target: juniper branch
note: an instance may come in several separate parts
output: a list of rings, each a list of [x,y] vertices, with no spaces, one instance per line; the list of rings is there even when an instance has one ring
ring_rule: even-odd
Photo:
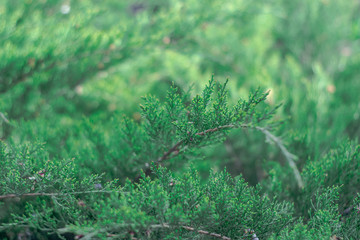
[[[155,161],[155,164],[158,165],[165,160],[169,159],[169,158],[172,154],[173,153],[179,150],[179,147],[183,144],[185,140],[183,139],[174,144],[168,151],[167,151],[160,157]],[[209,133],[211,133],[226,129],[235,128],[240,128],[238,127],[246,128],[250,126],[245,124],[241,125],[238,125],[230,124],[228,125],[220,126],[215,128],[204,130],[206,131],[199,132],[194,135],[199,136],[203,136]],[[146,166],[145,170],[144,171],[146,176],[150,175],[152,171],[151,172],[150,166]],[[138,182],[141,177],[141,175],[139,175],[135,178],[135,182]]]
[[[55,196],[74,195],[82,194],[101,193],[111,193],[115,191],[83,191],[81,192],[77,192],[59,193],[40,193],[42,192],[34,193],[15,194],[0,195],[0,200],[13,198],[20,197],[27,197],[46,196]]]
[[[245,124],[241,125],[238,125],[230,124],[228,125],[220,126],[215,128],[204,130],[206,131],[199,132],[194,135],[199,136],[205,136],[206,134],[215,132],[226,129],[237,128],[241,127],[242,128],[246,128],[250,126]],[[157,161],[156,162],[157,164],[169,158],[169,157],[173,152],[177,151],[180,146],[184,143],[184,140],[180,140],[172,147],[166,152],[165,152],[163,156],[159,157]]]
[[[231,240],[231,238],[221,235],[222,234],[212,233],[207,231],[201,230],[197,230],[191,227],[187,226],[180,226],[184,229],[189,231],[193,231],[203,235],[206,235],[220,239],[227,240]]]
[[[215,128],[206,130],[202,132],[201,132],[194,134],[198,136],[203,136],[207,134],[208,133],[216,132],[216,131],[232,128],[244,127],[248,127],[248,125],[242,125],[238,126],[236,125],[231,124],[227,125],[221,126]]]
[[[182,228],[186,230],[198,233],[203,235],[207,235],[216,238],[226,240],[230,240],[232,239],[228,237],[220,234],[214,233],[207,231],[203,230],[199,230],[189,226],[181,225],[181,229]],[[151,225],[150,228],[169,228],[173,227],[165,223],[163,224],[161,224]]]
[[[298,184],[298,187],[302,189],[304,186],[300,173],[294,161],[297,157],[297,156],[289,152],[284,145],[282,141],[279,137],[277,137],[270,132],[265,128],[260,127],[256,127],[254,128],[265,134],[266,137],[277,145],[280,149],[284,156],[288,162],[289,166],[292,168],[293,172]]]
[[[232,240],[229,237],[219,234],[203,230],[199,230],[189,226],[181,225],[180,226],[181,228],[186,230],[189,231],[198,233],[204,235],[210,236],[218,239],[227,240]],[[91,229],[89,233],[85,235],[84,235],[82,239],[90,239],[97,234],[110,231],[108,230],[111,229],[119,229],[119,227],[129,227],[129,224],[116,224],[109,228],[101,229],[97,230],[95,229]],[[176,226],[172,226],[166,223],[162,223],[164,224],[153,224],[148,226],[149,229],[169,228],[173,228]],[[69,232],[73,232],[73,229],[69,228],[70,227],[66,227],[60,229],[56,230],[61,234]],[[131,235],[131,239],[135,240],[139,238],[132,236]],[[113,236],[118,236],[115,234],[110,234]]]
[[[164,155],[158,158],[157,163],[159,163],[167,159],[171,154],[177,150],[180,145],[181,147],[181,144],[185,141],[183,140],[182,140],[178,142],[166,152],[165,151]]]
[[[2,112],[0,112],[0,118],[2,118],[5,123],[10,124],[9,120],[8,120]]]
[[[300,173],[296,165],[294,160],[298,157],[297,156],[289,152],[284,145],[281,139],[273,134],[265,128],[257,126],[253,126],[246,124],[237,125],[233,124],[229,124],[229,125],[220,126],[215,128],[209,129],[206,130],[195,134],[195,135],[199,136],[203,136],[209,133],[211,133],[226,129],[239,128],[253,128],[262,132],[266,137],[277,145],[288,162],[289,165],[292,169],[297,182],[299,188],[303,188],[304,186]],[[172,147],[162,156],[157,160],[156,164],[158,164],[165,160],[169,158],[169,157],[173,152],[178,151],[178,149],[184,142],[184,140],[181,140],[178,142]],[[149,173],[149,170],[147,168],[146,173]]]

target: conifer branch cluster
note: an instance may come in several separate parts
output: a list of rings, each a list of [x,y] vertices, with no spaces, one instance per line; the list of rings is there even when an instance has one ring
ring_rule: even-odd
[[[272,2],[260,0],[249,4],[241,4],[237,1],[208,1],[206,6],[197,0],[145,1],[125,1],[109,0],[95,5],[93,0],[71,1],[43,1],[1,0],[0,5],[0,141],[0,239],[187,239],[295,240],[300,239],[360,239],[360,147],[358,141],[360,135],[359,78],[358,15],[359,1],[306,1],[300,0]],[[219,80],[231,75],[231,81],[215,81],[214,76],[206,83],[207,74],[214,71]],[[236,100],[249,94],[247,98]]]
[[[238,206],[238,201],[232,202],[234,198],[242,197],[243,191],[248,191],[255,204],[281,204],[262,199],[257,199],[251,189],[241,180],[232,181],[230,176],[225,173],[215,174],[211,177],[208,187],[200,186],[197,173],[193,171],[189,176],[178,180],[164,169],[157,167],[150,168],[158,178],[153,180],[143,175],[138,183],[126,183],[124,187],[116,188],[113,181],[103,186],[100,182],[100,176],[92,176],[79,182],[75,175],[73,162],[64,162],[59,166],[36,148],[32,150],[26,147],[21,151],[13,151],[8,149],[3,142],[1,155],[5,165],[2,174],[8,174],[2,184],[0,200],[18,199],[18,201],[29,199],[27,210],[24,216],[16,216],[22,226],[40,228],[46,231],[60,234],[64,234],[64,229],[59,230],[57,226],[72,224],[64,219],[59,219],[55,216],[69,215],[71,210],[78,212],[75,218],[92,222],[91,225],[96,226],[109,217],[109,213],[117,215],[114,211],[120,211],[118,220],[112,218],[114,222],[127,220],[123,211],[133,209],[129,212],[130,222],[135,220],[134,225],[119,226],[107,231],[95,229],[83,236],[90,238],[99,234],[125,234],[129,228],[138,235],[146,234],[150,236],[149,229],[157,236],[162,230],[154,230],[154,226],[161,226],[172,231],[176,229],[182,229],[192,233],[206,235],[222,239],[231,239],[225,235],[218,233],[216,219],[210,220],[216,216],[226,219],[230,217],[252,215],[250,210],[245,210],[248,206]],[[151,96],[145,97],[145,102],[141,107],[145,121],[139,125],[128,119],[124,119],[123,124],[127,143],[133,148],[135,143],[132,139],[135,131],[148,135],[146,138],[156,143],[158,149],[152,144],[153,152],[159,153],[165,148],[172,146],[153,162],[155,165],[175,157],[180,160],[182,155],[190,150],[209,145],[222,140],[227,131],[236,128],[255,128],[270,118],[269,111],[257,112],[256,107],[265,100],[267,93],[261,95],[258,90],[246,101],[239,101],[237,105],[230,107],[227,103],[226,83],[222,85],[214,81],[213,76],[209,83],[201,94],[189,99],[189,95],[174,87],[168,92],[167,101],[163,103]],[[35,206],[30,198],[46,198],[41,201],[44,211],[34,215]],[[253,224],[242,224],[232,230],[238,235],[245,230],[247,226],[253,226],[257,221],[255,217]],[[190,227],[185,219],[194,214],[200,218],[194,222],[190,219],[197,227]],[[33,157],[43,159],[38,164],[43,170],[36,170],[31,162]],[[83,223],[74,227],[76,233],[86,231]],[[229,191],[223,200],[219,199],[219,191]],[[218,201],[223,202],[230,201],[228,207],[218,207]],[[149,154],[145,151],[139,150],[133,153],[139,156]],[[17,225],[11,223],[3,225],[2,229],[11,228]],[[54,225],[44,227],[45,222],[52,222]],[[277,214],[272,217],[276,221],[281,221]],[[103,219],[97,217],[90,221],[93,217],[105,214]],[[142,207],[133,205],[133,204],[146,204]],[[142,224],[136,223],[138,217]],[[53,216],[53,211],[58,212]],[[241,194],[237,196],[236,191]],[[265,227],[264,233],[268,231]],[[37,216],[41,218],[35,220]],[[99,197],[94,198],[95,194]]]
[[[293,230],[288,229],[294,221],[294,206],[286,201],[279,201],[262,194],[261,188],[250,187],[240,176],[233,178],[225,171],[212,173],[205,185],[200,183],[200,177],[194,168],[180,178],[159,164],[170,166],[173,161],[184,162],[184,156],[195,156],[196,149],[222,141],[229,131],[236,128],[244,128],[259,131],[276,144],[287,160],[299,187],[297,191],[307,191],[312,184],[313,178],[308,170],[301,174],[294,163],[295,157],[285,147],[282,141],[269,131],[276,123],[270,120],[275,111],[266,107],[258,108],[265,100],[268,93],[262,94],[258,90],[246,100],[241,100],[234,106],[230,107],[226,100],[226,84],[215,83],[213,76],[201,95],[196,95],[191,99],[188,94],[172,86],[164,103],[151,96],[145,97],[142,107],[143,122],[137,123],[127,118],[120,121],[121,142],[125,142],[130,149],[122,148],[130,156],[145,160],[133,162],[134,171],[146,170],[136,179],[135,177],[120,185],[115,180],[105,183],[101,176],[94,175],[84,178],[77,177],[74,159],[67,161],[55,161],[49,157],[40,145],[25,145],[13,150],[2,141],[0,155],[4,165],[0,172],[3,177],[0,183],[0,200],[5,205],[20,202],[25,204],[24,213],[20,215],[14,214],[0,226],[0,231],[8,231],[15,228],[26,229],[36,229],[48,234],[54,234],[61,238],[68,233],[80,239],[106,238],[155,239],[179,235],[192,240],[197,234],[222,239],[270,239],[275,236],[287,236],[298,227],[305,228],[319,224],[317,219],[325,213],[331,222],[341,228],[346,227],[336,217],[338,213],[336,201],[339,188],[329,186],[326,190],[318,190],[314,200],[309,201],[310,215],[310,225],[297,224]],[[359,151],[355,149],[348,161],[356,161]],[[357,221],[351,217],[351,225]],[[356,206],[358,200],[354,200],[353,206]]]

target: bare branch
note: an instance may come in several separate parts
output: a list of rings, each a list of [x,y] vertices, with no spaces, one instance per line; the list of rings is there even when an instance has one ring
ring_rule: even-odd
[[[237,128],[239,126],[233,125],[234,124],[231,124],[227,125],[221,126],[211,129],[209,129],[199,133],[194,134],[198,136],[203,136],[207,134],[208,133],[210,133],[225,129]],[[240,126],[239,127],[245,126],[246,125],[242,125]]]
[[[171,154],[171,153],[175,152],[178,148],[183,142],[183,140],[182,140],[178,142],[165,153],[164,154],[162,157],[158,158],[157,163],[163,162],[162,161],[167,159]]]
[[[196,232],[200,234],[211,236],[219,239],[227,240],[231,240],[231,238],[221,235],[222,234],[212,233],[207,231],[201,230],[197,230],[191,227],[187,226],[180,226],[184,229],[189,230],[187,231],[192,231]]]
[[[225,240],[230,240],[232,239],[228,237],[223,235],[203,230],[199,230],[189,226],[181,225],[180,226],[180,227],[188,231],[196,232],[196,233],[209,236],[220,239]],[[112,227],[97,230],[95,229],[90,229],[91,231],[81,239],[92,239],[96,234],[111,231],[111,230],[113,226],[113,229],[117,229],[120,227],[129,227],[129,225],[127,224],[114,224],[116,225],[112,225]],[[168,228],[174,228],[179,226],[172,226],[166,223],[162,223],[164,224],[153,224],[147,227],[151,229]],[[67,227],[56,230],[60,233],[73,232],[74,230],[68,227]],[[139,239],[134,236],[132,236],[136,233],[132,233],[131,239],[134,240]],[[112,234],[111,233],[112,237],[117,236],[116,234]]]
[[[250,126],[244,124],[239,126],[237,125],[230,124],[228,125],[221,126],[214,128],[205,130],[205,131],[194,134],[197,136],[205,136],[206,134],[215,132],[226,129],[237,128],[241,127],[242,128],[246,128]],[[182,140],[178,142],[166,152],[165,152],[163,156],[159,157],[156,163],[159,163],[169,158],[169,157],[173,152],[177,151],[180,146],[184,143],[184,140]]]
[[[282,141],[279,137],[277,137],[270,132],[265,128],[260,127],[256,127],[254,128],[264,133],[268,140],[270,140],[276,144],[280,149],[284,156],[288,162],[293,171],[298,184],[299,188],[304,188],[304,184],[301,177],[300,173],[296,165],[294,160],[298,159],[297,158],[297,156],[289,152],[284,145]]]
[[[54,196],[73,195],[83,194],[100,193],[110,193],[115,191],[83,191],[81,192],[77,192],[59,193],[40,193],[42,192],[34,193],[15,194],[0,195],[0,200],[5,199],[7,199],[19,197],[27,197],[46,196]]]
[[[5,123],[10,124],[9,120],[8,120],[2,112],[0,112],[0,118],[2,118]]]

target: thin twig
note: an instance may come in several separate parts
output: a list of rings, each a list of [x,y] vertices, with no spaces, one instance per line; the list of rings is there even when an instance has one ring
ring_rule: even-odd
[[[208,133],[210,133],[215,132],[220,130],[232,128],[243,127],[248,126],[246,125],[242,125],[238,126],[231,124],[227,125],[221,126],[215,128],[206,130],[202,132],[196,133],[195,135],[199,136],[203,136],[207,134]]]
[[[191,227],[187,226],[180,226],[184,229],[189,231],[193,231],[198,233],[201,234],[210,236],[220,239],[227,240],[231,240],[231,238],[221,235],[222,234],[212,233],[207,231],[201,230],[197,230]]]
[[[164,155],[159,158],[158,157],[157,163],[163,162],[162,161],[167,159],[171,154],[171,153],[175,152],[178,148],[184,141],[182,140],[178,142],[166,152],[165,151]]]
[[[270,132],[265,128],[260,127],[256,127],[254,128],[265,134],[266,137],[277,145],[280,149],[284,156],[288,162],[289,165],[292,169],[298,184],[298,185],[301,190],[304,186],[304,184],[299,171],[296,165],[294,160],[298,159],[297,158],[297,156],[289,152],[285,147],[282,141],[279,137],[277,137]]]
[[[184,140],[181,140],[171,147],[171,148],[155,161],[155,163],[157,166],[162,162],[165,160],[169,159],[170,155],[175,152],[177,151],[178,153],[179,148],[184,142]],[[243,128],[250,127],[247,125],[241,125],[237,126],[237,125],[230,124],[228,125],[220,126],[215,128],[209,129],[206,130],[195,134],[197,136],[203,136],[207,134],[208,133],[212,133],[221,130],[225,129],[243,127]],[[150,166],[146,166],[146,168],[144,168],[144,172],[146,176],[150,175],[152,171],[151,172]],[[141,175],[139,174],[135,179],[134,181],[137,182],[141,179]]]
[[[180,226],[181,228],[186,230],[189,231],[195,232],[199,234],[205,235],[224,240],[232,240],[229,237],[219,234],[203,230],[199,230],[189,226],[181,225]],[[115,224],[110,227],[96,230],[97,229],[91,229],[91,230],[88,234],[84,236],[84,239],[89,239],[99,233],[102,233],[111,232],[112,229],[118,229],[114,231],[118,231],[119,227],[128,227],[128,224]],[[151,229],[168,228],[174,228],[178,226],[172,226],[166,223],[162,223],[164,224],[153,224],[147,227]],[[74,229],[69,228],[65,227],[65,228],[58,229],[57,232],[61,234],[74,231]],[[132,233],[131,239],[135,240],[139,239],[134,236],[132,236],[136,233]],[[116,234],[113,235],[116,236]]]
[[[265,128],[261,127],[252,127],[254,128],[264,133],[267,138],[272,141],[278,146],[288,162],[289,165],[292,169],[298,184],[298,185],[301,190],[304,186],[300,173],[296,165],[294,160],[298,157],[297,156],[289,152],[284,145],[281,139],[277,137],[270,132]],[[210,129],[194,134],[198,136],[203,136],[207,134],[207,133],[211,133],[216,132],[220,130],[234,128],[248,128],[252,126],[250,126],[246,124],[238,125],[229,124],[229,125],[220,126],[215,128]],[[182,140],[178,142],[166,152],[163,156],[158,159],[157,164],[167,159],[174,152],[178,150],[178,149],[184,141],[185,140]]]
[[[245,128],[249,126],[247,125],[241,125],[237,126],[237,125],[230,124],[228,125],[220,126],[215,128],[209,129],[206,130],[201,132],[195,133],[196,136],[203,136],[209,133],[218,132],[216,131],[233,128],[238,128],[240,127]],[[166,152],[165,152],[163,156],[159,157],[156,163],[159,163],[165,160],[174,152],[178,150],[178,146],[179,148],[183,142],[184,144],[184,140],[181,140],[178,142]]]
[[[0,112],[0,116],[3,120],[5,123],[10,124],[9,120],[8,120],[2,112]]]
[[[30,193],[18,194],[14,194],[0,195],[0,200],[5,199],[20,197],[27,197],[44,196],[54,196],[71,195],[83,194],[98,193],[111,193],[114,191],[84,191],[82,192],[78,192],[60,193],[40,193],[42,192],[36,193]]]
[[[211,236],[220,239],[227,240],[231,240],[231,238],[224,236],[220,234],[210,232],[203,230],[199,230],[189,226],[182,225],[181,228],[185,229],[186,230],[199,233],[199,234]],[[170,228],[174,227],[169,225],[165,223],[163,224],[161,224],[151,225],[150,228],[162,228],[162,227],[166,228]]]

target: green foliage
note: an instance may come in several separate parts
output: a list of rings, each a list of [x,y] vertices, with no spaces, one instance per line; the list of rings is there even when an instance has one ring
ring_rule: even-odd
[[[232,107],[226,102],[226,83],[222,85],[217,83],[212,79],[201,95],[197,95],[190,100],[190,92],[184,92],[173,86],[166,97],[166,102],[162,102],[155,97],[150,95],[145,97],[141,110],[143,120],[139,123],[127,117],[113,117],[108,126],[111,131],[104,131],[104,127],[93,123],[85,119],[78,128],[72,132],[68,130],[67,134],[76,136],[67,139],[61,145],[66,149],[66,156],[77,156],[76,161],[85,168],[81,170],[84,174],[95,171],[99,174],[105,172],[108,178],[117,178],[134,177],[139,174],[139,170],[150,166],[150,162],[160,162],[174,157],[180,160],[185,155],[190,158],[196,149],[217,142],[223,138],[228,130],[234,128],[244,128],[253,129],[257,126],[263,126],[274,113],[273,108],[262,109],[262,112],[256,110],[266,98],[267,93],[261,94],[258,90],[246,100],[242,100]],[[66,133],[60,129],[55,132],[58,140],[64,141],[58,137]],[[46,129],[43,130],[40,124],[37,131],[41,131],[43,137],[48,134]],[[266,127],[271,128],[270,122]],[[37,136],[40,132],[32,133]]]
[[[40,144],[20,146],[10,149],[1,141],[1,159],[3,163],[1,187],[1,199],[6,199],[9,211],[2,211],[3,224],[0,229],[7,232],[31,230],[33,235],[56,234],[60,237],[70,234],[87,238],[105,238],[110,236],[117,238],[145,237],[151,239],[175,237],[174,232],[186,239],[192,239],[199,234],[223,236],[227,238],[248,237],[255,235],[261,238],[277,237],[286,239],[299,237],[319,239],[335,236],[348,236],[344,229],[353,229],[357,224],[357,215],[342,221],[339,214],[339,202],[343,204],[345,199],[352,200],[357,188],[352,186],[358,181],[356,164],[359,152],[355,144],[350,143],[324,157],[324,161],[310,162],[302,172],[305,188],[299,189],[293,186],[294,192],[289,192],[281,203],[274,197],[263,195],[261,187],[249,187],[240,175],[234,179],[226,171],[210,173],[207,181],[202,183],[194,167],[180,175],[176,175],[162,167],[150,167],[145,163],[157,165],[173,158],[181,163],[199,148],[221,140],[226,132],[233,128],[260,129],[264,134],[275,142],[280,141],[261,125],[266,123],[269,130],[273,123],[266,121],[274,114],[274,110],[257,112],[257,105],[265,101],[267,94],[259,95],[258,90],[247,99],[239,101],[235,106],[231,107],[226,103],[226,84],[216,84],[212,78],[201,94],[189,99],[189,94],[181,92],[175,86],[169,91],[167,101],[162,102],[152,96],[145,97],[141,107],[144,121],[137,123],[127,118],[112,123],[120,124],[119,130],[109,137],[122,147],[116,152],[112,151],[105,135],[95,128],[87,120],[84,124],[89,139],[96,144],[80,149],[93,155],[85,155],[107,160],[105,167],[111,167],[119,159],[129,160],[134,157],[130,164],[124,165],[120,170],[121,174],[127,174],[139,183],[128,180],[119,188],[114,181],[104,184],[99,176],[93,175],[83,177],[86,171],[79,168],[80,162],[61,160],[49,157]],[[281,176],[277,179],[275,172],[271,177],[276,180],[264,185],[272,190],[274,195],[287,184]],[[147,174],[154,173],[153,180],[143,173],[137,181],[135,173],[145,168]],[[306,211],[304,222],[294,221],[296,214]],[[343,169],[354,172],[353,176],[341,174]],[[281,143],[277,143],[282,151],[287,151]],[[88,159],[79,152],[78,159]],[[101,167],[88,164],[87,169]],[[32,198],[32,201],[23,202],[24,198]],[[290,201],[295,202],[296,213]],[[339,201],[339,191],[342,195],[342,202]],[[23,211],[21,215],[12,212]],[[106,175],[117,176],[114,172]],[[350,234],[358,234],[352,230]],[[351,206],[350,212],[356,207]]]
[[[348,141],[343,143],[339,144],[338,148],[334,149],[317,161],[310,161],[304,168],[302,172],[302,177],[306,186],[303,190],[298,190],[291,177],[283,173],[284,169],[288,174],[290,173],[289,169],[286,170],[275,163],[270,173],[270,178],[263,184],[275,196],[281,197],[283,199],[290,199],[296,203],[295,207],[298,208],[298,212],[304,217],[308,218],[307,212],[311,205],[307,199],[311,198],[314,192],[321,191],[325,188],[335,186],[341,187],[338,191],[341,197],[341,201],[338,200],[339,212],[347,211],[351,208],[353,208],[352,203],[358,193],[359,176],[360,172],[359,165],[359,145],[355,142]]]
[[[338,196],[339,188],[337,187],[332,187],[316,192],[310,201],[311,205],[309,212],[310,217],[306,224],[300,222],[296,223],[292,226],[285,229],[277,236],[273,236],[272,239],[338,239],[336,238],[345,239],[356,239],[359,231],[355,230],[358,226],[359,213],[359,209],[352,209],[346,213],[344,213],[339,217],[338,207],[339,195]],[[353,202],[354,206],[358,206],[359,202],[358,197]]]
[[[253,239],[360,239],[358,183],[360,179],[358,139],[360,135],[359,72],[360,63],[358,1],[312,0],[275,1],[221,0],[207,1],[186,0],[126,1],[110,0],[101,2],[93,0],[72,1],[62,0],[2,0],[0,4],[0,161],[0,239]]]
[[[75,214],[76,218],[75,222],[67,217],[66,228],[58,229],[60,225],[60,220],[55,218],[53,212],[45,202],[40,202],[42,209],[40,213],[33,205],[27,205],[25,215],[17,217],[10,226],[23,225],[43,231],[66,233],[64,232],[73,232],[86,238],[98,237],[103,238],[110,234],[114,237],[120,238],[133,237],[144,237],[150,239],[155,239],[172,237],[175,231],[185,239],[192,239],[197,236],[197,232],[186,230],[187,225],[195,228],[226,235],[230,237],[242,236],[246,237],[246,228],[256,229],[259,236],[265,237],[274,232],[278,232],[292,220],[292,208],[290,204],[282,203],[272,200],[267,197],[260,197],[256,189],[248,186],[240,177],[234,179],[227,172],[212,173],[207,183],[201,184],[197,172],[193,169],[179,179],[165,169],[155,169],[156,178],[152,180],[148,177],[140,180],[138,184],[127,182],[120,191],[112,194],[104,200],[91,199],[86,202],[86,206],[81,205],[74,209],[67,209]],[[92,215],[85,211],[80,210],[85,207],[91,211]],[[63,207],[71,208],[69,203]]]

